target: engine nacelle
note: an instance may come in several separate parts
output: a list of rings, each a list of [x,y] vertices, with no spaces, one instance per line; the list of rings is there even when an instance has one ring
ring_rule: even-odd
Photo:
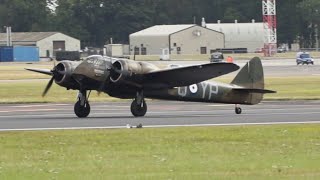
[[[110,73],[110,80],[115,83],[118,82],[125,80],[130,77],[134,74],[141,74],[143,73],[143,69],[141,63],[139,62],[130,61],[122,60],[117,60],[112,64],[113,68]]]
[[[79,62],[67,61],[62,61],[55,66],[54,75],[55,82],[59,85],[65,87],[69,89],[79,89],[78,84],[75,80],[71,78],[72,74],[72,73],[74,70],[79,64]]]
[[[142,74],[148,73],[159,69],[158,67],[152,64],[145,62],[140,62],[129,60],[125,60],[121,59],[116,61],[112,64],[113,67],[110,73],[110,80],[115,83],[127,80],[133,80],[131,79],[133,75]],[[135,78],[138,78],[136,75]],[[140,79],[136,79],[134,80],[138,80]]]

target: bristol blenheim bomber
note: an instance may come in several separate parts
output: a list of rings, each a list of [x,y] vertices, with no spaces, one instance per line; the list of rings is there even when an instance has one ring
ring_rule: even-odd
[[[89,95],[92,90],[107,93],[109,96],[126,99],[133,99],[131,106],[131,111],[133,115],[137,117],[146,115],[147,109],[145,98],[169,100],[204,102],[235,104],[235,113],[240,115],[242,111],[238,104],[253,105],[259,103],[262,99],[264,93],[274,93],[274,91],[264,89],[264,77],[262,64],[260,59],[256,57],[249,61],[239,72],[230,84],[221,83],[210,80],[211,79],[238,70],[239,66],[232,63],[212,63],[182,67],[166,68],[162,69],[150,63],[131,60],[106,57],[94,55],[80,62],[70,61],[60,61],[52,70],[46,69],[25,68],[28,70],[52,76],[43,93],[44,97],[52,85],[53,81],[57,84],[65,88],[79,91],[77,101],[74,106],[74,112],[79,117],[87,117],[90,112]]]

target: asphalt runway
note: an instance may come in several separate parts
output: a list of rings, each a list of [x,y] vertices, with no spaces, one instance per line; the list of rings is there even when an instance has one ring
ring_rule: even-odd
[[[4,104],[0,105],[0,131],[15,130],[34,130],[53,129],[110,128],[123,128],[127,126],[135,126],[141,123],[145,127],[191,126],[224,125],[257,124],[301,123],[320,123],[320,101],[288,101],[264,102],[258,105],[252,106],[242,106],[243,114],[237,116],[234,112],[234,105],[183,102],[167,101],[156,101],[148,100],[148,111],[145,117],[136,118],[131,115],[130,108],[131,101],[121,102],[91,103],[91,113],[88,118],[80,119],[75,116],[73,112],[73,104]],[[316,60],[314,65],[301,65],[297,66],[294,59],[285,59],[281,60],[263,60],[265,78],[271,77],[288,76],[320,76],[320,60]],[[177,61],[158,62],[160,63],[189,65],[194,64],[206,63],[207,62]],[[234,62],[242,67],[247,61],[242,60]],[[8,83],[20,80],[1,80],[0,82]],[[35,80],[21,80],[24,81],[49,81],[46,79],[37,79]],[[237,72],[233,72],[225,76],[234,77]]]
[[[27,104],[23,105],[19,104],[0,105],[0,131],[17,130],[39,130],[62,129],[79,129],[102,128],[124,128],[128,125],[134,127],[140,123],[145,127],[159,127],[182,126],[202,126],[225,125],[273,124],[292,123],[320,123],[320,101],[294,101],[264,102],[258,105],[250,106],[241,105],[243,112],[240,116],[234,113],[234,105],[230,105],[209,103],[198,103],[148,100],[148,111],[145,117],[141,117],[137,118],[132,116],[130,110],[130,101],[123,102],[91,103],[91,113],[88,118],[77,118],[73,112],[73,104]]]

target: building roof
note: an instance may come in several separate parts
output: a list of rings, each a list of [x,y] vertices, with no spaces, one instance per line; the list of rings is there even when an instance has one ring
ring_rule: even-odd
[[[16,33],[12,33],[12,41],[15,42],[36,42],[48,37],[49,37],[55,34],[60,33],[58,32],[14,32]],[[7,34],[5,33],[0,33],[0,41],[6,41],[7,39]]]
[[[191,24],[187,25],[156,25],[143,30],[137,32],[130,35],[131,36],[167,36],[169,35],[177,32],[194,26],[197,26],[193,24],[189,25]]]

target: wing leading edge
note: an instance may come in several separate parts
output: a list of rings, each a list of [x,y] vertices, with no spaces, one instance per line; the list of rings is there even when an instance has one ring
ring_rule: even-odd
[[[143,84],[160,84],[164,85],[168,87],[175,87],[186,86],[197,83],[226,74],[230,73],[239,69],[238,65],[231,63],[210,63],[206,64],[184,67],[178,67],[180,68],[162,70],[145,74],[143,76]]]

